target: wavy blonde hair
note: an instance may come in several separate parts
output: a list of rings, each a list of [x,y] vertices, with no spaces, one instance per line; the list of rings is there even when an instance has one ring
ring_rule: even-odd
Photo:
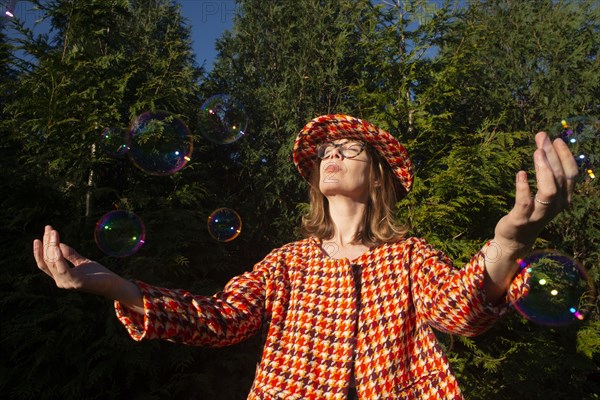
[[[351,244],[361,244],[371,247],[384,243],[392,243],[401,239],[406,235],[407,229],[398,222],[395,216],[396,203],[407,193],[395,177],[390,167],[372,147],[367,145],[367,151],[370,157],[369,198],[361,227],[352,240]],[[334,231],[334,225],[329,213],[329,202],[319,189],[320,173],[320,160],[316,160],[312,170],[309,193],[310,209],[302,218],[301,233],[306,237],[316,236],[324,240],[333,239]]]

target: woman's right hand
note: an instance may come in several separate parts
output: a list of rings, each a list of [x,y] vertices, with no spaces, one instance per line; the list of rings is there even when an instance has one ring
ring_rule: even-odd
[[[51,277],[59,288],[79,290],[103,296],[123,303],[134,308],[138,311],[143,310],[143,302],[141,293],[137,285],[121,277],[100,264],[82,256],[69,246],[61,243],[59,233],[48,225],[45,229],[42,241],[36,239],[33,243],[33,252],[38,268]],[[73,268],[66,262],[72,263]]]

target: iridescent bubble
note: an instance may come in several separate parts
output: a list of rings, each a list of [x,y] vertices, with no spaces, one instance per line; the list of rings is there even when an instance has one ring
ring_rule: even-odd
[[[589,116],[578,116],[576,117],[566,118],[561,121],[561,126],[554,128],[557,134],[564,142],[568,144],[580,169],[579,180],[588,180],[595,179],[599,160],[598,153],[600,134],[600,118]]]
[[[122,128],[112,127],[110,128],[106,128],[101,134],[100,139],[98,145],[100,151],[105,154],[111,157],[118,158],[122,157],[126,154],[128,150],[126,134],[126,130]]]
[[[209,233],[214,239],[223,242],[228,242],[234,240],[240,234],[242,226],[241,218],[237,212],[228,208],[220,208],[213,211],[208,218],[208,224],[207,224]]]
[[[207,139],[218,144],[229,144],[236,141],[246,134],[246,130],[248,122],[248,118],[244,109],[239,102],[228,95],[222,94],[217,94],[207,99],[200,108],[200,133]]]
[[[532,322],[546,326],[562,326],[570,324],[578,320],[583,320],[588,314],[595,296],[593,285],[584,268],[573,258],[554,250],[545,250],[532,253],[526,258],[517,260],[521,268],[521,273],[526,275],[528,279],[528,292],[522,297],[513,303],[514,308],[524,317]]]
[[[139,250],[144,243],[145,237],[145,228],[141,219],[134,213],[124,210],[116,210],[103,215],[96,224],[94,236],[97,245],[101,251],[108,255],[115,257],[124,257],[129,256]]]
[[[144,113],[135,118],[130,125],[127,144],[129,148],[128,154],[133,163],[141,170],[152,175],[170,175],[182,169],[190,159],[193,148],[193,142],[188,128],[182,120],[165,111],[154,111]]]

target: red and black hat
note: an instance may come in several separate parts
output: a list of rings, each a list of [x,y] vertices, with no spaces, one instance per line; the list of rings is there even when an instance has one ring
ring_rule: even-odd
[[[351,116],[340,114],[331,114],[318,117],[307,123],[297,136],[294,146],[293,155],[294,163],[302,176],[309,181],[313,169],[317,164],[317,148],[319,144],[345,138],[363,141],[376,150],[379,154],[390,166],[395,176],[406,192],[409,192],[413,182],[413,168],[407,152],[400,142],[389,133],[370,123]]]

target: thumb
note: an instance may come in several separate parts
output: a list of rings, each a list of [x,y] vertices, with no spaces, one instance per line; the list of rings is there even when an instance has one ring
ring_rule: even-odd
[[[76,267],[81,264],[89,261],[90,260],[80,255],[76,250],[69,246],[65,244],[61,243],[60,246],[63,257],[70,262]]]

